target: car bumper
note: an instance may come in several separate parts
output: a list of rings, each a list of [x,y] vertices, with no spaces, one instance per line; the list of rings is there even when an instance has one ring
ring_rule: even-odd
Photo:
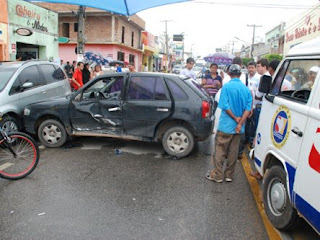
[[[194,132],[195,138],[196,140],[201,141],[205,140],[212,134],[214,125],[214,116],[213,116],[209,119],[202,119],[204,120],[200,122],[200,125],[198,120],[196,123],[198,124],[194,124]]]

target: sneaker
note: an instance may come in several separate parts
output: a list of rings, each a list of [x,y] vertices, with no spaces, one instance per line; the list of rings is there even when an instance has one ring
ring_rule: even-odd
[[[228,182],[232,182],[234,180],[231,178],[227,178],[226,176],[225,181]]]
[[[217,183],[221,183],[224,181],[221,179],[217,179],[219,178],[213,177],[211,176],[210,172],[207,172],[205,176],[206,179],[217,182]]]

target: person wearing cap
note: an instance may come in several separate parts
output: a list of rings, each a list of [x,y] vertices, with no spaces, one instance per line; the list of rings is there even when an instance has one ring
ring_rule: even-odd
[[[205,177],[210,180],[220,183],[225,179],[225,181],[229,182],[233,181],[233,177],[235,169],[238,154],[240,138],[240,134],[244,132],[244,128],[245,122],[251,111],[252,101],[252,97],[248,88],[243,84],[239,78],[241,74],[241,67],[237,64],[232,64],[229,69],[229,74],[231,79],[227,84],[223,85],[219,102],[218,107],[222,110],[215,140],[215,152],[213,156],[213,161],[214,169],[207,172]],[[223,163],[226,157],[227,159],[227,166],[223,174]]]
[[[180,76],[181,75],[192,78],[192,79],[196,80],[196,75],[192,70],[193,67],[195,63],[194,59],[190,57],[190,58],[187,59],[187,63],[186,68],[185,68],[180,72]]]
[[[318,72],[319,72],[319,68],[318,66],[314,66],[310,68],[309,73],[309,81],[302,86],[301,89],[309,89],[311,90],[314,84],[315,80],[316,77]]]

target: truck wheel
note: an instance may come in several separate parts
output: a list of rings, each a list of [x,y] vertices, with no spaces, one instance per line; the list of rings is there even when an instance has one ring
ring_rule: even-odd
[[[296,224],[298,219],[297,211],[293,207],[291,203],[288,195],[288,191],[286,181],[286,174],[282,167],[278,166],[272,166],[268,171],[265,177],[263,185],[263,200],[266,213],[271,223],[277,228],[283,230],[289,230],[293,228]]]
[[[13,117],[6,115],[8,116],[4,116],[0,122],[0,126],[4,131],[8,133],[9,132],[16,132],[20,130],[19,125],[17,119],[16,119]]]
[[[167,130],[163,136],[162,140],[162,144],[164,148],[164,149],[169,155],[174,156],[180,158],[187,156],[193,149],[194,147],[194,138],[192,134],[187,128],[183,127],[172,127]]]
[[[39,139],[44,146],[52,148],[56,148],[60,147],[66,142],[67,138],[67,134],[65,129],[63,125],[58,121],[53,119],[49,119],[41,123],[38,130],[38,135]]]

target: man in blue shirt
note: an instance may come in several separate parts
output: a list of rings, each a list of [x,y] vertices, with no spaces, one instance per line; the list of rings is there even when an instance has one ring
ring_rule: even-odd
[[[233,179],[238,154],[240,139],[240,134],[244,133],[245,121],[250,114],[252,103],[252,97],[248,88],[243,84],[239,78],[241,74],[241,67],[237,64],[232,64],[229,69],[230,81],[222,87],[221,94],[218,106],[222,110],[219,122],[218,129],[215,140],[215,152],[213,158],[214,169],[210,171],[206,174],[206,178],[213,181],[221,183],[223,180],[223,163],[225,158],[227,158],[227,166],[224,173],[225,180],[230,183]]]

